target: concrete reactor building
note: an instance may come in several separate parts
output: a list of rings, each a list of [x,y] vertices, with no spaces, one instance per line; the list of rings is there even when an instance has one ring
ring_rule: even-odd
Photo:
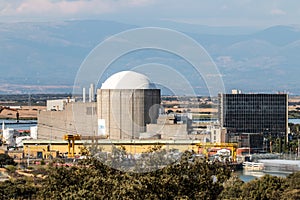
[[[97,102],[93,102],[93,87],[91,86],[89,90],[89,102],[85,102],[85,92],[83,92],[83,102],[75,102],[75,100],[69,100],[47,101],[48,107],[47,111],[41,111],[38,115],[38,139],[48,139],[53,140],[62,139],[65,134],[79,134],[85,136],[106,136],[110,139],[138,139],[141,133],[146,132],[146,125],[152,123],[156,123],[159,114],[160,98],[160,90],[155,88],[154,84],[144,75],[131,71],[122,71],[111,76],[103,83],[101,89],[97,89]]]
[[[101,89],[97,89],[97,104],[98,126],[98,135],[104,134],[108,135],[110,139],[138,139],[141,133],[146,132],[146,124],[156,123],[159,113],[160,101],[160,89],[156,89],[152,82],[145,75],[131,71],[122,71],[111,76],[103,83]]]

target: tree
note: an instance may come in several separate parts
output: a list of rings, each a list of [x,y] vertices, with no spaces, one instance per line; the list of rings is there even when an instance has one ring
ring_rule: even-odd
[[[285,179],[281,177],[278,177],[269,175],[265,175],[259,179],[256,179],[246,183],[241,186],[242,191],[241,195],[242,199],[249,199],[265,200],[269,200],[274,199],[272,200],[277,200],[285,189],[284,187]]]
[[[219,194],[218,199],[240,199],[241,197],[242,190],[241,187],[244,183],[243,181],[236,176],[232,176],[230,179],[225,182],[224,183],[224,188],[220,195]]]
[[[282,193],[281,198],[283,200],[296,200],[300,199],[300,172],[296,172],[294,173],[289,175],[286,179],[285,186],[286,190]]]
[[[105,165],[98,160],[93,158],[83,161],[77,166],[67,168],[65,167],[56,167],[49,170],[49,174],[42,185],[40,192],[40,198],[65,199],[156,199],[216,199],[223,188],[223,182],[230,177],[230,171],[228,167],[221,163],[210,164],[206,160],[194,158],[192,152],[185,152],[180,161],[172,165],[168,165],[161,169],[144,173],[139,173],[123,172],[109,167]],[[159,161],[152,160],[156,165]],[[161,159],[154,156],[152,159]]]
[[[200,158],[194,156],[193,152],[186,152],[182,154],[181,159],[173,164],[157,170],[143,173],[136,173],[119,171],[104,164],[97,159],[91,158],[79,161],[78,165],[67,167],[58,166],[35,169],[34,177],[23,177],[19,175],[5,182],[0,182],[0,192],[2,199],[75,199],[171,199],[251,199],[263,200],[280,199],[285,200],[292,199],[300,199],[300,172],[294,173],[285,178],[267,175],[259,179],[244,183],[237,177],[231,177],[231,171],[225,164],[217,162],[211,164],[204,159]],[[37,174],[47,175],[43,179]],[[161,159],[154,156],[152,159]]]
[[[15,167],[16,163],[13,161],[15,160],[8,155],[6,154],[0,154],[0,168],[3,168],[5,164],[6,165],[14,165]]]
[[[2,198],[0,199],[38,199],[37,196],[38,186],[35,184],[33,180],[28,178],[29,177],[23,177],[15,180],[10,180],[0,183],[0,193]]]

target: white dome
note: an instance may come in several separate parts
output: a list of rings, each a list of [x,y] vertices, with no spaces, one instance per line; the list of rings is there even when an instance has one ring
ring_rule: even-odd
[[[154,84],[151,83],[148,77],[142,74],[132,71],[123,71],[112,75],[103,83],[101,89],[153,89],[155,88]]]

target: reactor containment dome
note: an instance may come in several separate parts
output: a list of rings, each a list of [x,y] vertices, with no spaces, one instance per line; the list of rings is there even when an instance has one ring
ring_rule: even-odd
[[[122,71],[111,76],[103,83],[101,89],[97,89],[97,104],[98,126],[98,135],[106,135],[111,139],[138,139],[141,133],[146,132],[146,124],[155,123],[158,117],[160,102],[160,90],[155,88],[147,76],[133,71]]]
[[[151,82],[148,77],[142,74],[132,71],[121,71],[109,77],[102,85],[101,89],[156,89],[155,85],[152,83]]]

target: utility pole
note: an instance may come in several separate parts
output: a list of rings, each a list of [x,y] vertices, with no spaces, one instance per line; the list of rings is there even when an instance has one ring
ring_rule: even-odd
[[[298,136],[298,158],[300,158],[300,138]]]
[[[31,94],[29,92],[28,97],[28,106],[31,107]]]

